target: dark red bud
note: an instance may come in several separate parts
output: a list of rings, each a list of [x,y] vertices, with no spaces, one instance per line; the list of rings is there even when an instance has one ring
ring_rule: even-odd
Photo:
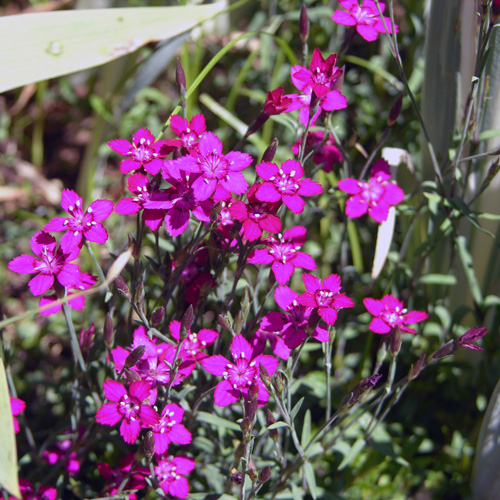
[[[278,144],[278,140],[279,139],[275,138],[271,141],[271,143],[265,151],[262,157],[261,162],[272,162],[276,153],[277,148]]]
[[[185,73],[183,69],[182,64],[179,58],[177,58],[176,69],[176,84],[178,96],[182,100],[185,98],[187,86],[186,81]]]
[[[146,456],[149,462],[154,455],[155,441],[154,435],[152,431],[147,431],[143,442],[144,450]]]
[[[184,314],[181,321],[181,324],[180,339],[183,340],[187,337],[188,333],[191,329],[193,323],[194,315],[193,310],[193,306],[190,304],[188,308]]]
[[[264,483],[268,481],[271,475],[271,467],[269,466],[265,466],[260,472],[258,476],[258,478],[259,482]]]
[[[299,20],[299,32],[302,42],[304,43],[307,41],[309,33],[309,21],[305,4],[302,4]]]
[[[128,232],[128,237],[129,247],[132,251],[132,256],[134,260],[138,261],[140,257],[140,249],[134,237],[129,233]]]
[[[392,107],[389,113],[387,124],[391,128],[396,122],[400,114],[402,109],[403,95],[404,94],[400,93]]]
[[[120,294],[121,295],[128,300],[130,300],[131,296],[130,291],[124,280],[121,276],[117,276],[113,281],[113,283],[116,289]]]
[[[232,482],[238,485],[242,484],[243,480],[243,477],[240,471],[239,471],[235,468],[234,467],[231,471],[230,478]]]
[[[146,346],[142,345],[141,345],[132,350],[128,356],[127,357],[124,364],[125,368],[130,368],[134,366],[142,357],[144,354],[146,350]]]
[[[390,335],[390,349],[391,355],[393,358],[397,356],[401,347],[402,341],[402,333],[399,327],[400,326],[396,326]]]
[[[155,310],[151,318],[151,322],[153,326],[157,326],[161,324],[163,321],[165,317],[165,308],[161,305],[159,308]]]
[[[140,375],[137,371],[126,369],[125,368],[124,372],[128,382],[131,383],[133,383],[141,380],[141,376]]]
[[[267,428],[276,422],[276,420],[272,413],[269,409],[267,409],[266,418],[266,422]],[[274,441],[278,438],[278,433],[277,429],[272,429],[269,432]]]
[[[409,379],[412,380],[416,378],[419,374],[423,367],[426,360],[426,356],[425,354],[415,362],[412,366],[409,375]]]
[[[232,327],[228,317],[224,315],[219,314],[218,317],[218,323],[224,330],[231,331],[232,329]]]

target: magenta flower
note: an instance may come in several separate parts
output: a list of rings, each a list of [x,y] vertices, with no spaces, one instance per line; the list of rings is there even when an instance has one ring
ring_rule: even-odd
[[[231,346],[231,352],[234,363],[230,362],[220,354],[202,359],[201,363],[205,370],[214,375],[223,377],[223,380],[217,384],[214,395],[214,401],[217,406],[226,406],[235,402],[242,396],[246,397],[250,386],[254,381],[259,385],[258,402],[259,406],[263,406],[267,403],[269,395],[259,375],[259,364],[263,365],[271,375],[276,371],[278,364],[278,360],[268,355],[261,355],[254,356],[251,346],[247,340],[240,334],[234,337]]]
[[[121,383],[113,380],[106,380],[103,385],[106,398],[112,402],[103,405],[96,414],[96,421],[101,424],[113,426],[121,420],[120,433],[126,443],[133,444],[139,435],[141,427],[153,427],[159,423],[159,415],[147,404],[143,404],[148,398],[150,394],[150,387],[148,383],[142,380],[131,384],[128,391]]]
[[[155,453],[160,455],[166,452],[171,442],[179,444],[189,444],[192,439],[192,435],[181,422],[185,411],[178,405],[174,403],[166,405],[163,410],[158,424],[152,427],[152,431],[154,436],[155,448]]]
[[[301,226],[295,226],[278,235],[278,238],[271,236],[262,240],[262,244],[267,245],[268,248],[262,249],[255,249],[250,255],[248,259],[248,263],[259,264],[272,264],[271,269],[274,274],[279,284],[284,284],[289,281],[296,268],[301,268],[313,271],[316,267],[314,260],[311,256],[299,250],[306,240],[306,228]]]
[[[322,186],[308,178],[302,179],[304,172],[300,163],[296,160],[291,159],[286,161],[279,167],[273,163],[261,163],[256,166],[257,174],[265,181],[256,192],[256,196],[258,200],[266,202],[277,202],[281,200],[293,213],[298,214],[302,213],[305,203],[301,196],[313,196],[322,193]]]
[[[191,212],[199,221],[208,222],[210,221],[209,213],[213,205],[213,200],[202,200],[198,199],[198,194],[194,187],[198,178],[202,178],[200,174],[188,174],[172,165],[171,167],[165,166],[162,172],[163,176],[172,186],[163,192],[159,192],[152,194],[149,200],[145,202],[144,208],[159,209],[165,210],[166,231],[172,236],[178,236],[184,232],[188,226]]]
[[[24,411],[26,407],[26,403],[22,400],[17,398],[11,397],[10,396],[11,414],[12,412],[13,422],[14,431],[17,435],[20,429],[18,421],[15,417],[20,414]]]
[[[62,461],[64,469],[68,472],[69,476],[73,476],[77,474],[80,469],[80,462],[83,460],[79,457],[75,451],[70,451],[73,445],[73,440],[68,437],[68,438],[56,441],[54,447],[44,451],[42,455],[43,459],[51,465],[55,465],[57,462]],[[81,439],[81,432],[79,432],[78,438]],[[68,434],[72,431],[67,431],[63,434]]]
[[[219,333],[214,330],[208,329],[202,329],[197,333],[190,330],[187,331],[187,337],[182,342],[181,348],[179,353],[179,357],[186,361],[188,360],[199,361],[208,355],[200,350],[210,347],[219,335]],[[173,338],[178,341],[180,340],[180,335],[181,323],[174,319],[169,325],[170,332]]]
[[[159,188],[159,184],[154,180],[150,181],[148,177],[141,173],[134,173],[128,177],[128,189],[135,196],[131,198],[125,198],[119,201],[115,208],[115,212],[119,214],[135,214],[142,210],[142,218],[147,226],[153,231],[157,231],[163,222],[165,215],[165,211],[158,209],[145,209],[144,206],[155,193],[162,192]]]
[[[97,464],[97,468],[101,476],[105,479],[106,483],[105,489],[102,494],[105,496],[115,496],[118,492],[129,491],[133,492],[144,488],[148,485],[145,478],[150,475],[149,467],[134,465],[135,461],[135,453],[129,453],[121,460],[118,466],[113,468],[107,463],[101,463]],[[127,493],[129,500],[136,500],[137,496],[133,493]],[[124,486],[121,484],[126,480]]]
[[[41,297],[39,303],[40,308],[50,305],[52,306],[42,310],[39,312],[43,316],[49,316],[58,313],[62,308],[62,303],[56,294],[52,294],[50,295]],[[82,291],[90,288],[97,283],[97,277],[88,273],[82,273],[80,282],[70,287],[69,294],[70,294],[76,291]],[[78,296],[68,300],[68,305],[74,310],[83,310],[85,306],[85,296]]]
[[[283,95],[284,87],[280,87],[272,91],[268,92],[264,106],[263,113],[266,117],[283,113],[291,103],[291,99]]]
[[[333,274],[327,277],[323,282],[318,278],[310,274],[304,274],[303,279],[306,291],[296,299],[298,303],[307,307],[317,308],[318,313],[325,322],[329,325],[334,325],[338,315],[338,310],[355,306],[354,302],[348,297],[344,293],[340,293],[341,287],[341,279],[339,275]]]
[[[275,301],[285,313],[275,312],[270,312],[264,316],[260,324],[260,328],[265,331],[280,332],[282,338],[284,342],[289,349],[294,349],[301,345],[306,338],[308,321],[312,310],[297,303],[298,294],[286,286],[278,286],[275,291]],[[321,342],[329,342],[329,332],[318,324],[311,336]]]
[[[472,343],[478,340],[487,334],[487,329],[483,327],[477,327],[470,329],[464,334],[454,342],[460,347],[462,347],[477,351],[483,350],[482,348]]]
[[[62,195],[61,206],[71,216],[67,218],[63,217],[57,217],[53,219],[44,227],[44,231],[54,232],[66,231],[61,240],[61,247],[63,251],[68,252],[80,245],[83,239],[101,244],[106,242],[108,238],[107,231],[100,222],[108,218],[113,210],[113,203],[108,200],[96,200],[90,205],[84,214],[82,207],[82,198],[77,195],[77,193],[69,189],[64,189]]]
[[[241,171],[252,163],[252,159],[249,154],[238,152],[231,152],[226,155],[222,154],[222,142],[212,132],[206,132],[201,136],[198,147],[199,152],[191,150],[191,154],[165,163],[165,170],[169,172],[173,165],[178,168],[187,172],[203,174],[194,181],[192,186],[198,201],[207,200],[218,186],[227,193],[243,194],[248,190],[248,185]]]
[[[200,138],[206,130],[205,118],[203,114],[197,114],[188,122],[187,120],[177,115],[170,116],[170,126],[175,135],[180,138],[184,147],[189,150],[196,149]]]
[[[375,333],[380,334],[386,334],[391,332],[394,328],[399,327],[401,331],[409,333],[415,334],[416,330],[407,327],[406,325],[417,323],[426,320],[428,316],[427,312],[413,311],[408,312],[404,307],[402,301],[389,294],[378,300],[371,298],[365,298],[363,302],[366,308],[374,317],[370,322],[369,329]]]
[[[31,248],[33,252],[38,258],[24,254],[15,258],[9,262],[8,267],[11,271],[23,274],[29,274],[38,273],[35,277],[31,279],[28,285],[33,295],[37,296],[42,294],[49,290],[53,285],[56,279],[62,286],[71,287],[80,283],[82,278],[78,265],[68,263],[77,258],[80,251],[80,247],[75,247],[69,252],[64,252],[60,247],[56,249],[56,240],[53,236],[43,231],[35,233],[31,240]]]
[[[404,192],[394,183],[390,181],[389,165],[385,160],[380,159],[373,165],[370,178],[368,182],[361,181],[351,178],[344,179],[338,182],[338,187],[343,191],[353,195],[346,201],[346,214],[352,218],[357,218],[367,213],[376,221],[380,223],[388,219],[389,208],[401,202],[404,197]]]
[[[356,30],[365,40],[370,42],[376,40],[379,33],[385,33],[386,31],[377,7],[376,2],[372,0],[364,0],[360,6],[358,0],[339,0],[339,4],[347,11],[337,10],[333,13],[332,19],[335,23],[348,26],[356,26]],[[388,32],[392,34],[391,18],[383,16]],[[385,8],[384,4],[380,2],[380,10],[383,12]],[[398,32],[398,27],[395,26],[396,32]]]
[[[332,90],[338,90],[337,87],[341,87],[343,78],[343,70],[336,67],[337,54],[331,54],[325,61],[319,49],[315,47],[312,58],[310,69],[304,67],[296,64],[292,69],[291,74],[292,82],[294,86],[303,92],[307,92],[310,88],[318,98],[323,98]]]
[[[195,467],[195,461],[185,456],[179,456],[175,457],[171,456],[166,459],[159,461],[158,466],[155,467],[155,473],[162,489],[164,493],[179,498],[183,499],[187,497],[189,493],[189,485],[187,479],[183,476],[190,473]]]
[[[313,157],[313,160],[317,165],[324,164],[322,168],[326,172],[330,172],[332,169],[334,164],[341,163],[343,158],[341,153],[337,146],[335,146],[335,141],[333,135],[330,135],[325,143],[321,147],[324,137],[324,133],[320,131],[313,131],[307,133],[307,139],[305,151],[306,155],[312,151],[319,147],[316,151]],[[298,155],[302,140],[300,140],[291,147],[292,151],[294,155]]]
[[[263,186],[259,183],[254,183],[247,194],[248,203],[237,201],[232,202],[229,208],[229,212],[233,218],[242,223],[243,233],[247,241],[254,241],[258,239],[262,236],[263,231],[267,231],[271,233],[277,233],[281,231],[281,222],[276,213],[280,205],[278,202],[268,202],[259,200],[256,196],[256,191]]]
[[[124,139],[118,139],[108,142],[108,146],[117,153],[129,157],[121,161],[120,170],[125,174],[143,167],[149,173],[153,175],[158,173],[163,163],[162,159],[170,154],[173,149],[182,146],[182,141],[173,139],[155,142],[155,138],[148,129],[139,129],[133,136],[133,144]]]
[[[22,496],[22,500],[56,500],[57,496],[57,490],[54,488],[46,485],[42,485],[35,491],[31,482],[22,478],[19,478],[19,488]],[[10,497],[9,495],[9,500],[19,500],[15,497]]]

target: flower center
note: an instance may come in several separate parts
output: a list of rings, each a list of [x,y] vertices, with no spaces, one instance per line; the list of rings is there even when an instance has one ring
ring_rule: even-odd
[[[283,237],[280,233],[278,236],[279,240],[276,240],[273,236],[271,239],[269,254],[273,255],[274,259],[284,264],[294,259],[296,255],[296,251],[300,249],[299,245],[296,246],[292,241],[291,238],[286,242]]]
[[[253,381],[257,376],[257,371],[254,360],[250,362],[244,358],[244,353],[241,353],[241,357],[235,361],[235,365],[228,363],[226,366],[226,370],[223,374],[224,378],[231,384],[234,389],[242,389],[251,385]]]
[[[229,164],[225,158],[215,153],[211,153],[205,157],[200,162],[200,167],[203,174],[205,178],[210,179],[216,179],[218,180],[223,179],[227,176],[229,168]]]
[[[269,213],[268,208],[266,203],[254,203],[249,205],[249,210],[248,215],[250,219],[258,222],[259,221],[266,217]]]
[[[285,195],[295,195],[299,188],[299,186],[294,179],[296,172],[292,170],[289,174],[284,173],[281,168],[279,171],[279,175],[271,177],[271,179],[276,189],[280,194]]]
[[[134,421],[135,419],[139,418],[141,405],[139,399],[128,395],[123,395],[118,404],[118,412],[123,415],[124,418],[130,421]]]
[[[370,179],[370,182],[359,182],[359,187],[363,190],[360,194],[361,198],[368,204],[376,204],[383,197],[385,190],[383,186],[380,182],[375,179]]]
[[[317,290],[315,293],[315,297],[317,305],[321,307],[328,307],[332,303],[334,299],[333,298],[334,295],[332,291],[328,290]]]

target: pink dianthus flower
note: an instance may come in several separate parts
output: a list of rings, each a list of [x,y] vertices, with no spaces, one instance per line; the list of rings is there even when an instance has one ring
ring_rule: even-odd
[[[104,404],[98,411],[96,415],[96,421],[101,424],[113,426],[121,420],[120,433],[126,443],[133,444],[139,435],[141,427],[153,427],[159,423],[159,416],[149,405],[144,403],[148,398],[150,394],[150,385],[143,380],[130,384],[129,391],[119,382],[112,380],[106,380],[103,385],[105,396],[111,403]]]
[[[12,412],[13,422],[14,432],[17,433],[20,431],[18,420],[15,417],[24,411],[26,407],[26,403],[22,400],[17,398],[11,397],[10,396],[11,414]]]
[[[152,428],[155,445],[155,453],[160,455],[166,452],[171,442],[179,444],[189,444],[192,439],[192,435],[181,422],[185,411],[178,405],[174,403],[165,405],[160,417],[159,423]]]
[[[35,491],[31,482],[20,477],[19,482],[19,488],[22,496],[22,500],[56,500],[57,496],[57,491],[55,488],[45,485],[41,486]],[[9,497],[9,500],[19,500],[15,497]]]
[[[170,126],[175,135],[180,138],[184,147],[189,150],[196,149],[200,138],[206,130],[205,118],[203,114],[197,114],[188,122],[187,120],[177,115],[170,116]]]
[[[108,238],[107,231],[100,222],[108,218],[113,210],[113,202],[106,200],[96,200],[83,212],[82,204],[83,200],[77,193],[69,189],[64,189],[62,195],[61,206],[71,217],[57,217],[53,219],[44,227],[44,231],[54,232],[66,231],[61,240],[61,247],[64,252],[68,252],[80,245],[83,239],[101,244],[106,242]]]
[[[139,129],[133,136],[133,144],[124,139],[116,139],[108,142],[108,146],[115,152],[128,158],[122,160],[120,168],[121,172],[125,174],[143,167],[146,171],[152,175],[158,173],[163,163],[162,158],[166,157],[176,148],[182,145],[182,141],[174,139],[170,139],[163,141],[156,141],[152,133],[146,129]]]
[[[190,473],[195,467],[195,461],[185,456],[171,456],[166,459],[160,460],[158,464],[155,468],[155,473],[162,489],[164,493],[179,498],[183,499],[187,497],[189,493],[189,485],[187,480],[184,476]]]
[[[345,10],[336,10],[331,18],[335,23],[348,26],[355,26],[357,31],[365,40],[370,42],[376,40],[379,33],[387,33],[382,20],[375,0],[363,0],[361,7],[358,0],[339,0],[339,2]],[[383,16],[383,19],[387,27],[388,33],[392,33],[391,18]],[[380,10],[383,12],[385,8],[384,4],[380,1]],[[397,33],[399,27],[394,26]]]
[[[369,216],[379,223],[383,222],[387,219],[390,207],[400,203],[404,197],[404,192],[394,183],[390,181],[390,169],[388,164],[385,160],[380,159],[373,165],[370,178],[368,182],[350,178],[343,179],[338,182],[339,189],[353,196],[347,199],[345,211],[348,216],[352,218],[356,218],[360,217],[368,212]]]
[[[406,326],[407,325],[417,323],[426,320],[428,316],[427,312],[415,311],[409,311],[404,308],[403,302],[399,300],[394,296],[389,294],[378,300],[371,298],[365,298],[363,302],[366,308],[374,317],[370,322],[369,329],[375,333],[380,334],[386,334],[391,332],[394,328],[399,327],[401,331],[413,334],[417,331]]]
[[[49,290],[53,285],[56,279],[62,286],[69,287],[75,286],[81,282],[81,272],[78,265],[69,263],[78,257],[80,251],[80,247],[75,247],[69,252],[64,252],[60,247],[56,249],[56,239],[51,235],[43,231],[35,233],[31,240],[31,248],[33,252],[38,258],[24,254],[17,257],[8,263],[8,267],[11,271],[23,274],[29,274],[38,273],[35,277],[31,279],[28,285],[33,295],[37,296],[42,294]]]
[[[318,165],[323,164],[322,169],[326,172],[330,172],[332,169],[334,164],[342,162],[343,157],[339,149],[335,144],[334,136],[330,134],[325,143],[321,147],[325,134],[320,131],[308,131],[305,152],[307,156],[312,150],[316,150],[313,157],[313,161]],[[303,140],[299,140],[291,148],[294,155],[298,155]]]
[[[333,325],[337,318],[339,309],[354,307],[354,302],[343,293],[340,293],[341,287],[341,280],[339,275],[333,274],[327,277],[323,282],[318,278],[310,274],[304,274],[303,279],[306,290],[303,294],[297,297],[297,302],[307,307],[317,308],[318,313],[325,322],[329,325]]]
[[[256,166],[257,173],[265,182],[260,186],[256,192],[256,198],[261,201],[266,202],[277,202],[281,200],[293,213],[298,214],[302,213],[305,203],[301,196],[313,196],[322,193],[322,186],[316,182],[308,178],[302,178],[304,175],[304,171],[300,163],[296,160],[291,159],[286,161],[279,167],[273,163],[261,163]]]
[[[242,396],[246,398],[249,388],[255,380],[259,387],[258,400],[259,406],[263,406],[267,403],[269,395],[260,377],[259,370],[259,364],[263,365],[271,375],[276,371],[278,364],[278,360],[271,356],[262,354],[255,356],[251,346],[247,340],[240,334],[234,337],[231,346],[231,352],[234,363],[230,362],[221,355],[217,355],[205,358],[200,361],[205,370],[214,375],[223,377],[223,380],[217,384],[214,395],[214,401],[217,406],[226,406],[235,402]]]

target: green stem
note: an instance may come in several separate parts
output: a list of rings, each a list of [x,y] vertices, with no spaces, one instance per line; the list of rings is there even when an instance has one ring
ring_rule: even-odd
[[[73,354],[75,360],[80,366],[82,372],[87,374],[87,369],[80,347],[76,334],[69,307],[67,303],[63,303],[62,306],[67,325],[70,333],[71,343]]]

